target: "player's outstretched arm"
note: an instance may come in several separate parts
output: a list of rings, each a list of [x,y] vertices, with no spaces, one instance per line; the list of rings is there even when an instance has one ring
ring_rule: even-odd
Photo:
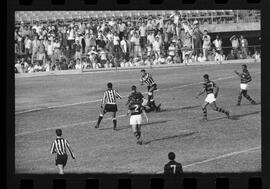
[[[233,71],[240,77],[241,77],[240,73],[238,72],[236,71],[238,70]]]
[[[205,91],[204,87],[197,95],[196,98],[200,98],[198,97],[201,96]]]
[[[215,85],[215,99],[218,95],[219,91],[219,86]]]
[[[74,153],[73,152],[68,142],[67,141],[66,139],[66,145],[70,153],[72,158],[75,159]]]

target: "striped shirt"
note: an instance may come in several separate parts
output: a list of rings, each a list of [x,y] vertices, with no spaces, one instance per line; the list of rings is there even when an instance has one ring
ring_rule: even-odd
[[[203,85],[204,88],[207,94],[214,93],[214,89],[216,86],[216,84],[212,81],[208,81],[210,82],[205,82]]]
[[[104,94],[102,101],[102,104],[116,104],[116,98],[122,99],[120,98],[122,98],[118,92],[115,92],[117,91],[113,89],[109,89],[105,91]]]
[[[146,83],[148,86],[152,86],[154,83],[155,85],[155,83],[150,73],[146,73],[146,75],[141,77],[141,81]]]
[[[52,146],[51,147],[51,154],[56,153],[58,154],[56,155],[67,155],[67,149],[68,149],[72,157],[74,157],[74,155],[68,142],[66,139],[59,137],[60,138],[56,138],[53,142]]]
[[[251,81],[252,80],[251,76],[248,71],[247,69],[246,71],[244,71],[240,74],[241,76],[241,83],[245,84]]]

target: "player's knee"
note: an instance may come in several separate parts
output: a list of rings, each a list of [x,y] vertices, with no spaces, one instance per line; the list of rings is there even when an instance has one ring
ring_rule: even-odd
[[[148,92],[148,95],[151,96],[154,94],[152,92]]]

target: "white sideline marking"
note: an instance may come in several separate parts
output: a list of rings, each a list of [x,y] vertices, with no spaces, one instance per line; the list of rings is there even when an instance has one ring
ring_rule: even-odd
[[[239,151],[237,151],[229,153],[223,155],[217,156],[213,158],[205,159],[207,160],[200,161],[185,165],[182,167],[185,168],[195,166],[200,164],[207,163],[212,161],[221,159],[236,155],[243,153],[244,153],[257,150],[261,149],[261,146],[256,146],[258,147],[255,147]],[[159,171],[156,173],[160,174],[164,172],[163,171]]]
[[[97,100],[86,101],[74,103],[69,104],[57,105],[47,107],[43,108],[36,108],[23,111],[15,112],[15,115],[18,115],[35,111],[38,111],[47,109],[51,109],[65,107],[78,105],[82,104],[86,104],[90,103],[99,102],[101,101],[101,99],[97,99]],[[204,83],[202,82],[195,82],[197,83],[192,83],[175,87],[173,87],[165,89],[158,89],[157,91],[169,90],[173,89],[177,89],[189,86]],[[236,77],[238,77],[237,75],[233,75],[231,76],[225,77],[214,79],[212,80],[215,81],[216,81],[228,79]],[[261,72],[255,72],[252,74],[257,74]],[[148,92],[143,92],[143,94],[146,94]],[[123,96],[123,98],[127,97],[128,96]]]

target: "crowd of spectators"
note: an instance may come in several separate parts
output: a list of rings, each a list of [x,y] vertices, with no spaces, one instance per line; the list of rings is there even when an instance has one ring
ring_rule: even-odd
[[[20,73],[57,70],[78,69],[94,69],[116,67],[130,67],[146,65],[173,64],[210,61],[219,61],[235,59],[253,58],[260,59],[260,52],[256,51],[252,56],[248,48],[248,41],[242,35],[239,37],[235,35],[230,38],[232,51],[226,56],[223,52],[222,40],[217,34],[213,40],[206,30],[200,31],[200,24],[196,19],[192,22],[182,18],[178,11],[176,11],[167,18],[163,16],[151,16],[134,20],[127,20],[111,18],[109,19],[90,20],[87,22],[70,22],[72,23],[59,22],[44,24],[37,22],[30,24],[21,23],[19,27],[15,29],[15,72]]]

